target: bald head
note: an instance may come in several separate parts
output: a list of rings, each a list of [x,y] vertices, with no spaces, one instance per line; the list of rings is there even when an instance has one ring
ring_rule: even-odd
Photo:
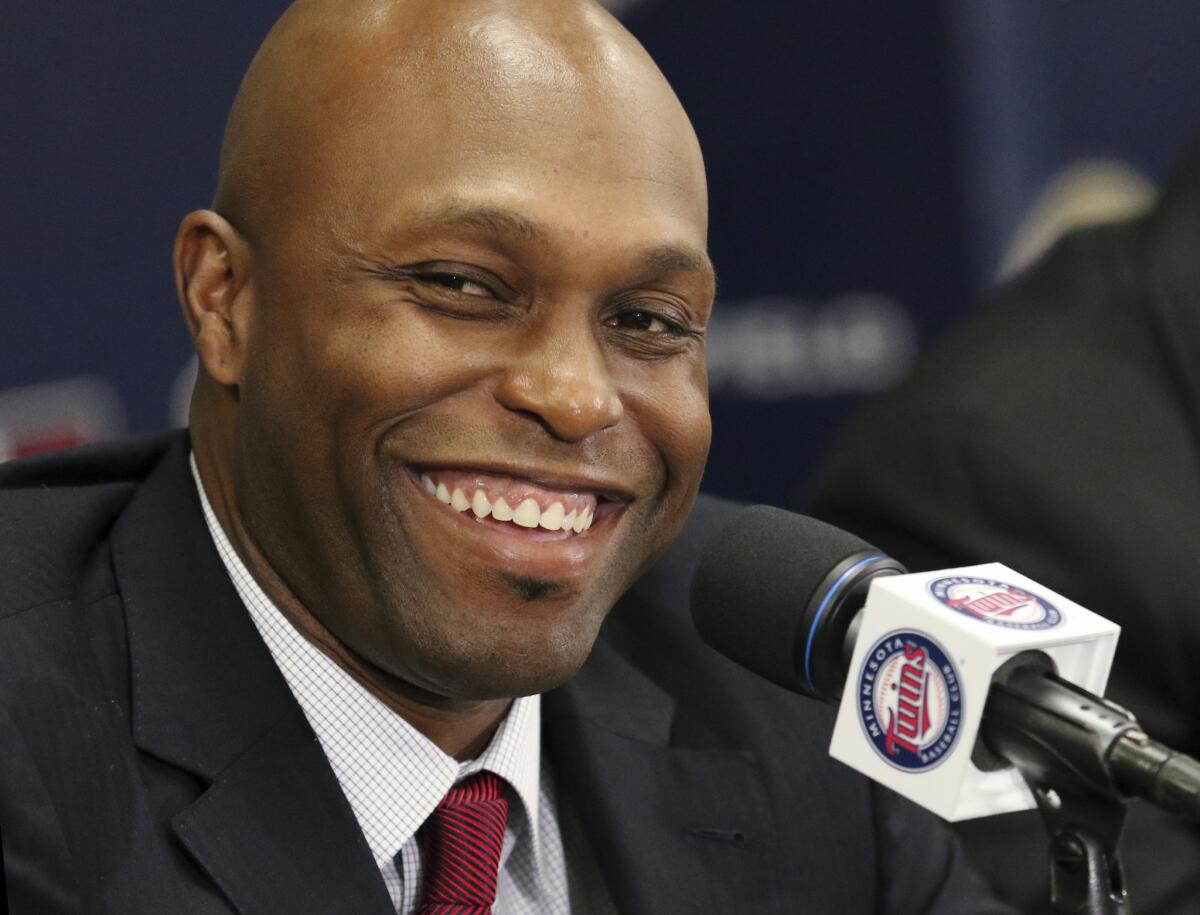
[[[662,153],[678,158],[681,175],[703,187],[703,167],[692,127],[668,84],[639,43],[604,9],[590,0],[297,0],[272,30],[250,67],[231,112],[223,144],[215,208],[254,241],[295,220],[337,185],[354,158],[397,139],[397,128],[411,127],[413,142],[445,142],[447,155],[455,154],[451,145],[472,142],[463,125],[478,125],[480,139],[491,129],[524,132],[551,141],[556,130],[595,124],[594,137],[600,142],[638,141],[632,134],[650,125]],[[614,134],[601,127],[623,121]]]

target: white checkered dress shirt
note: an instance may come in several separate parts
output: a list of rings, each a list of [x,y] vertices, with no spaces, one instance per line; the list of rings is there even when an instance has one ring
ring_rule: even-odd
[[[568,874],[556,794],[551,774],[540,751],[540,695],[517,699],[482,756],[462,764],[440,750],[398,714],[392,711],[301,635],[271,601],[242,563],[211,508],[193,456],[191,462],[208,528],[231,579],[263,639],[316,734],[371,849],[398,914],[412,913],[421,895],[422,871],[416,832],[454,783],[484,768],[503,778],[510,787],[510,805],[494,910],[497,915],[561,915],[567,913],[614,911],[584,842],[570,840],[572,864]]]

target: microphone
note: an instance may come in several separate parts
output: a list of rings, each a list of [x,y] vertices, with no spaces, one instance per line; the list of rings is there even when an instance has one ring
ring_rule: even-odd
[[[882,576],[904,574],[905,568],[856,536],[819,520],[761,504],[735,511],[707,543],[691,584],[692,615],[702,637],[722,654],[788,690],[836,704],[840,699],[857,629],[850,631],[865,601],[871,582]]]
[[[785,688],[839,706],[830,755],[950,821],[1036,807],[1030,787],[1062,782],[1063,777],[1105,797],[1144,798],[1159,806],[1200,820],[1200,763],[1147,737],[1131,713],[1102,698],[1120,628],[998,563],[913,574],[854,535],[814,519],[766,506],[753,506],[734,512],[704,549],[691,586],[692,615],[702,637],[720,653]]]

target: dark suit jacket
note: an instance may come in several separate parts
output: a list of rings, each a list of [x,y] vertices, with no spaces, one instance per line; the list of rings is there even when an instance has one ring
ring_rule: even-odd
[[[187,437],[180,434],[9,465],[0,472],[0,818],[11,906],[17,913],[243,913],[388,915],[391,904],[362,834],[313,733],[241,604],[210,541],[186,461]],[[824,708],[785,694],[700,645],[686,616],[686,587],[701,535],[722,512],[718,503],[703,500],[676,548],[620,602],[582,672],[545,698],[543,739],[561,789],[574,806],[620,912],[875,913],[992,912],[974,877],[962,868],[958,850],[926,815],[876,789],[826,756],[830,716]]]
[[[1200,756],[1200,600],[1200,223],[1200,147],[1181,163],[1148,216],[1073,233],[925,355],[909,380],[859,413],[848,424],[819,472],[804,508],[867,539],[917,571],[999,560],[1123,626],[1109,694],[1135,711],[1151,735]],[[1200,911],[1200,833],[1140,810],[1124,847],[1137,911],[1193,913]]]

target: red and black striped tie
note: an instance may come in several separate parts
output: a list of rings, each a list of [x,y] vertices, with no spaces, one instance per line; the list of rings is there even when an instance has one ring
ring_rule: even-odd
[[[490,915],[495,900],[498,872],[509,803],[502,796],[502,779],[489,772],[479,772],[452,788],[420,829],[420,839],[425,860],[425,885],[421,904],[416,909],[417,915]]]

